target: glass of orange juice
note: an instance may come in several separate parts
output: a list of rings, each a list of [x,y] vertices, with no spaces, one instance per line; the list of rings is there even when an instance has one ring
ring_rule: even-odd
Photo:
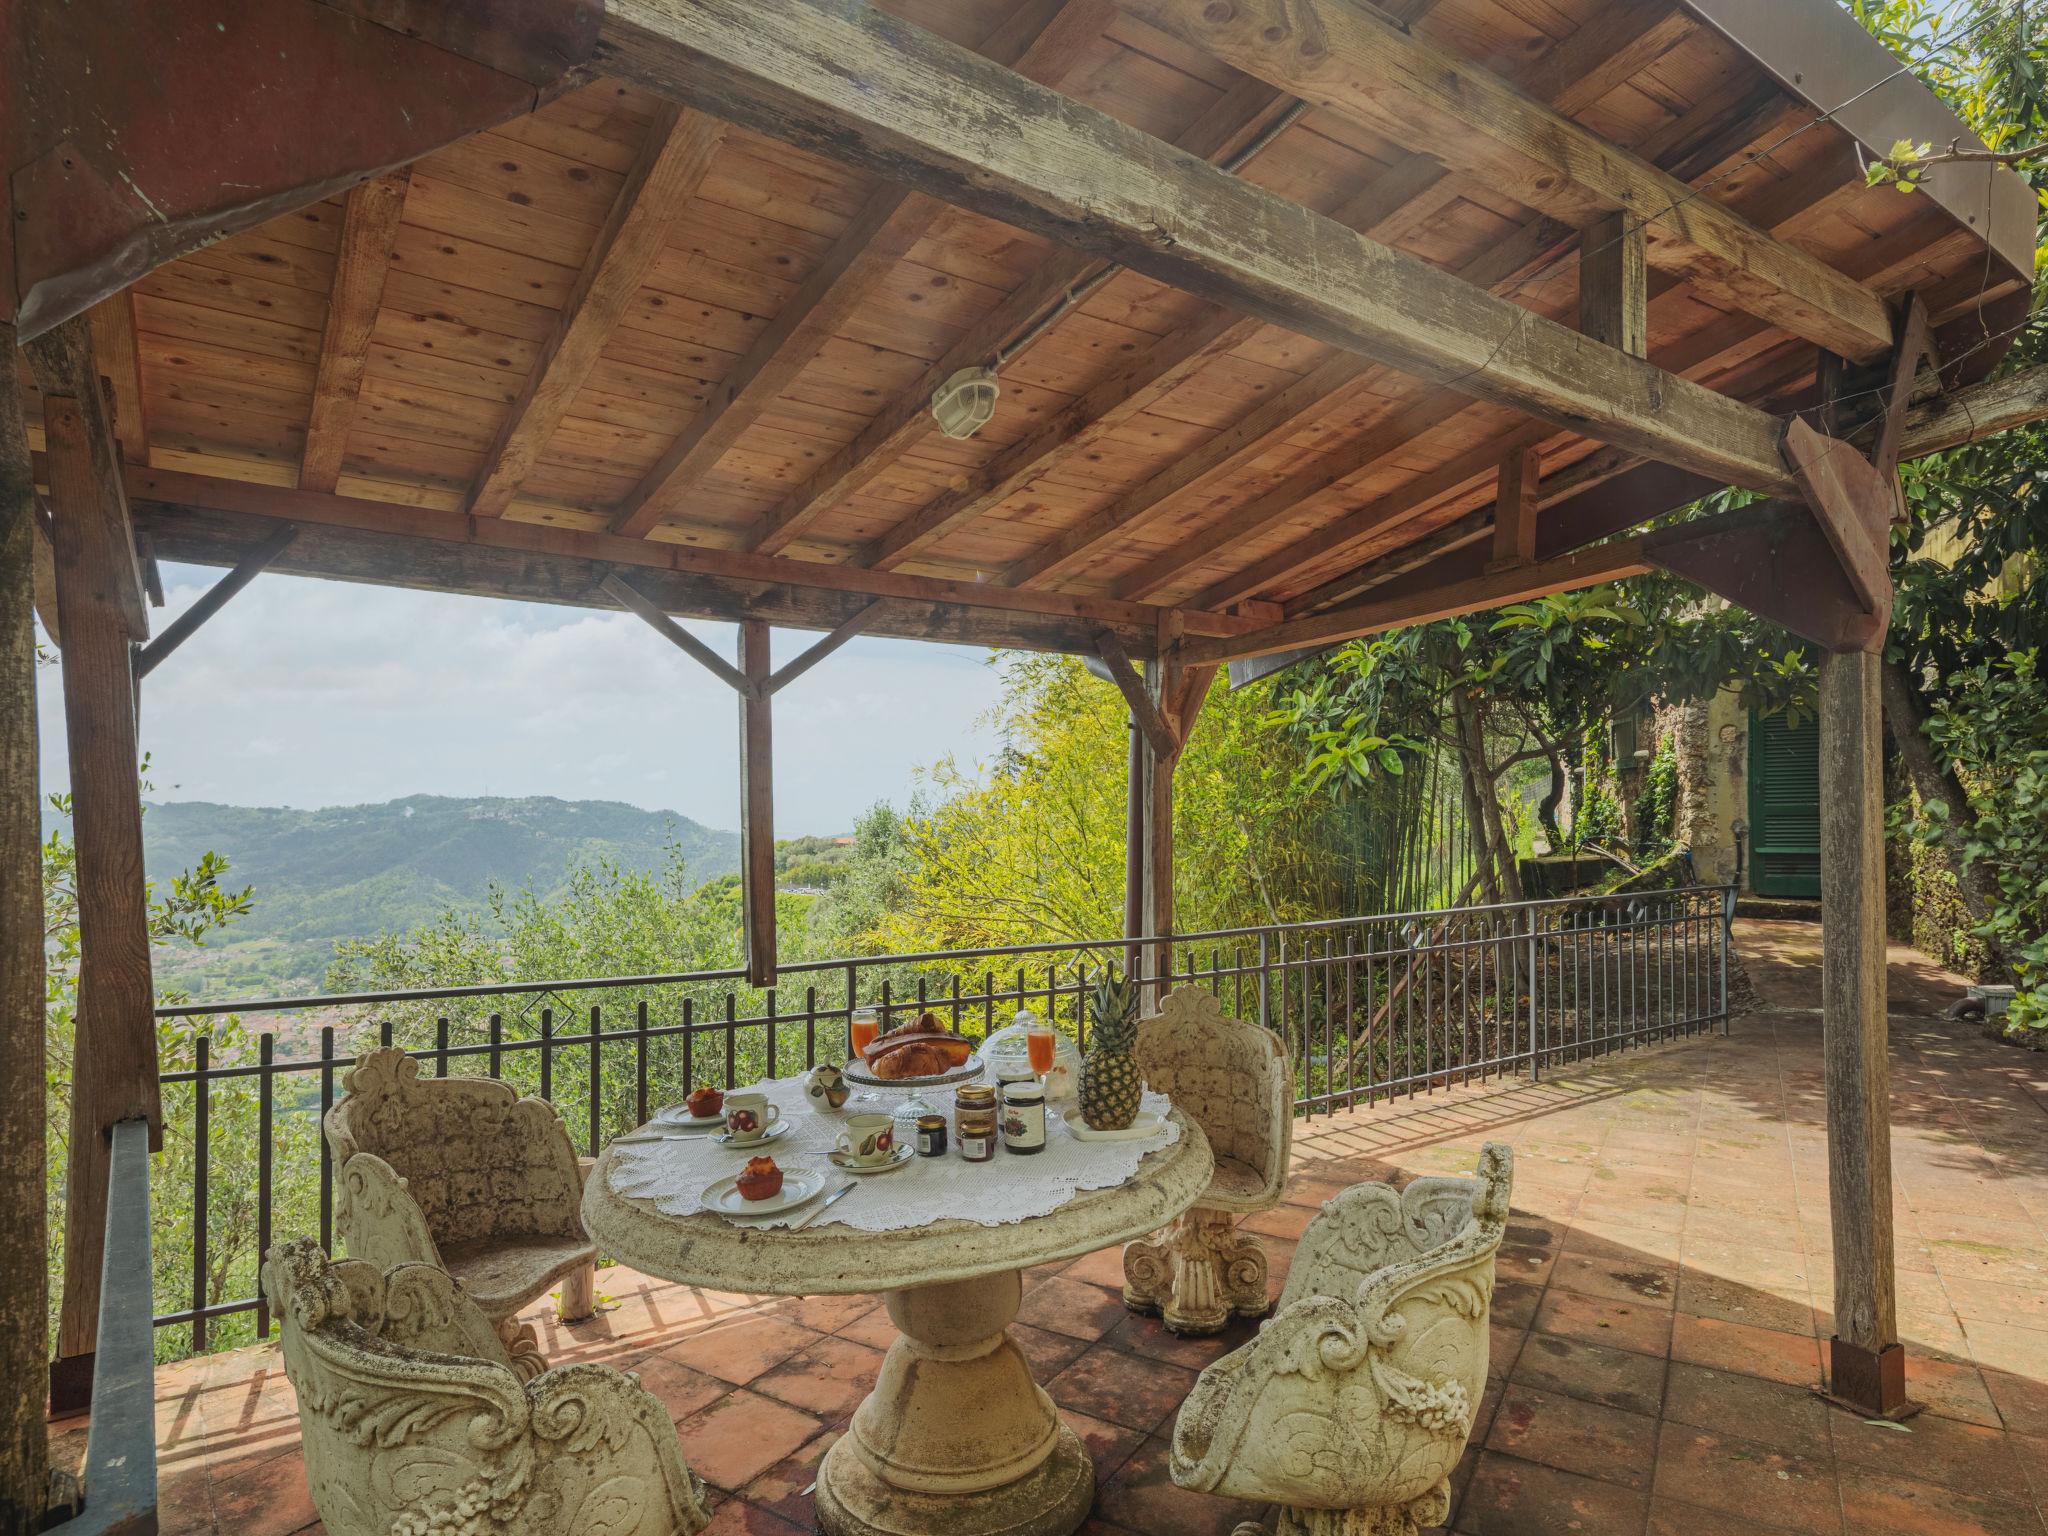
[[[870,1007],[854,1011],[850,1021],[850,1040],[853,1053],[860,1057],[881,1031],[878,1012]]]
[[[1029,1064],[1034,1073],[1042,1077],[1051,1072],[1055,1062],[1056,1038],[1053,1029],[1047,1024],[1035,1022],[1026,1029],[1026,1040]]]

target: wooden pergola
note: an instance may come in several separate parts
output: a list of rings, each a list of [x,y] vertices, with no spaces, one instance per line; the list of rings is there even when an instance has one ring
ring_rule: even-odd
[[[773,978],[771,715],[775,689],[858,632],[1092,655],[1127,694],[1133,722],[1130,933],[1170,935],[1173,766],[1216,668],[1661,567],[1783,622],[1827,651],[1822,680],[1828,1092],[1836,1262],[1832,1391],[1873,1414],[1904,1407],[1890,1240],[1878,688],[1898,462],[2048,414],[2040,378],[1981,383],[2028,309],[2036,209],[2020,178],[1982,163],[1936,166],[1916,193],[1866,186],[1863,163],[1898,142],[1976,141],[1832,0],[894,0],[885,8],[810,0],[55,0],[15,7],[5,262],[20,407],[6,401],[4,835],[11,933],[29,912],[35,832],[30,586],[62,654],[84,929],[59,1395],[89,1378],[109,1126],[158,1114],[136,770],[140,679],[260,570],[636,612],[731,685],[741,702],[750,968]],[[198,609],[150,639],[148,606],[159,559],[229,568]],[[1721,517],[1630,531],[1731,484],[1764,499]],[[705,648],[674,617],[738,622],[736,662]],[[809,653],[772,672],[771,626],[824,632]]]

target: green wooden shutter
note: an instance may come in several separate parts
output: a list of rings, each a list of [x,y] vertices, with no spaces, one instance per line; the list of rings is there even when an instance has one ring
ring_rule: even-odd
[[[1816,899],[1820,896],[1818,726],[1811,718],[1791,727],[1783,715],[1767,717],[1751,716],[1749,743],[1749,818],[1752,826],[1751,887],[1759,896]]]

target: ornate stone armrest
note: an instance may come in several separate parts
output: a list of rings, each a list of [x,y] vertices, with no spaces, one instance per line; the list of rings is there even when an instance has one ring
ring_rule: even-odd
[[[365,1261],[382,1272],[404,1263],[422,1263],[442,1268],[442,1258],[421,1208],[408,1191],[407,1182],[384,1159],[372,1153],[358,1152],[345,1162],[338,1182],[340,1197],[336,1214],[336,1230],[351,1257]]]
[[[526,1385],[536,1454],[541,1466],[535,1481],[557,1493],[563,1510],[581,1510],[585,1516],[604,1515],[599,1525],[613,1536],[693,1536],[710,1521],[709,1495],[703,1482],[684,1462],[673,1424],[662,1404],[639,1386],[637,1376],[592,1363],[578,1363],[547,1370]],[[607,1506],[603,1511],[591,1507],[596,1500]]]

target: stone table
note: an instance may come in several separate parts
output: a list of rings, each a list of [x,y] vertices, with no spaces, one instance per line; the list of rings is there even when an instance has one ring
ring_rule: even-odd
[[[1196,1202],[1212,1177],[1213,1157],[1199,1126],[1175,1110],[1179,1139],[1145,1156],[1133,1178],[1115,1187],[1082,1191],[1048,1214],[997,1227],[947,1218],[919,1228],[866,1232],[832,1223],[830,1211],[806,1228],[743,1227],[707,1211],[677,1218],[611,1188],[609,1148],[586,1183],[582,1210],[587,1229],[603,1251],[644,1273],[720,1291],[777,1295],[880,1293],[901,1335],[887,1353],[878,1380],[820,1466],[815,1513],[827,1536],[1067,1536],[1087,1518],[1094,1495],[1093,1466],[1086,1450],[1036,1382],[1008,1330],[1021,1300],[1023,1270],[1155,1232]]]

